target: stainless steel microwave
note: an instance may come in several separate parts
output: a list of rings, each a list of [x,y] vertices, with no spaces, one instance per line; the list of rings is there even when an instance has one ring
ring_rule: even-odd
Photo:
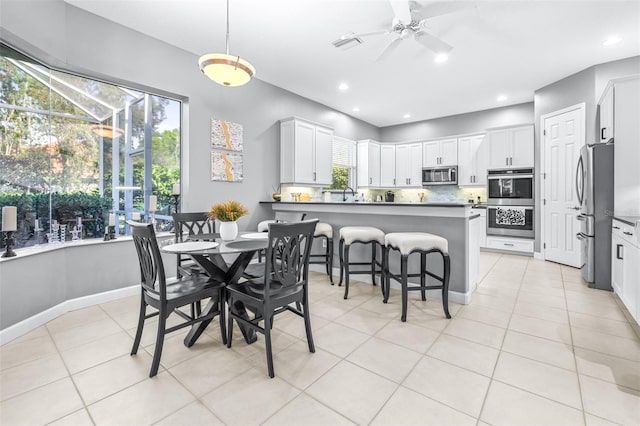
[[[422,169],[422,186],[437,185],[457,185],[458,181],[457,174],[457,166],[447,167],[425,168]]]

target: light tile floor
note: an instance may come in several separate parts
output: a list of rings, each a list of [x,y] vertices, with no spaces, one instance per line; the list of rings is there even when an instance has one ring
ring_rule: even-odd
[[[516,425],[640,424],[640,343],[637,330],[613,294],[586,288],[578,270],[526,257],[481,253],[481,282],[469,306],[451,305],[452,320],[444,319],[439,300],[410,299],[408,323],[400,323],[399,292],[394,291],[387,305],[382,304],[379,287],[353,282],[348,301],[342,299],[342,288],[330,285],[324,274],[312,273],[310,295],[316,354],[308,353],[301,319],[288,314],[277,317],[274,334],[275,380],[267,377],[263,339],[248,347],[236,332],[232,349],[222,346],[217,323],[213,323],[194,347],[187,349],[181,344],[186,330],[167,337],[158,376],[148,379],[156,324],[147,324],[138,356],[129,356],[136,323],[138,300],[134,297],[71,312],[0,348],[0,425],[133,425],[302,424],[329,425],[353,424]]]

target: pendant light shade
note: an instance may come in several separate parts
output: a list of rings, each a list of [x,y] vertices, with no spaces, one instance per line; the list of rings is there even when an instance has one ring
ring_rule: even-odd
[[[199,68],[205,75],[217,83],[224,86],[240,86],[245,84],[250,81],[255,74],[255,68],[247,61],[237,56],[229,55],[229,0],[227,0],[226,29],[226,53],[217,53],[205,54],[199,58]]]

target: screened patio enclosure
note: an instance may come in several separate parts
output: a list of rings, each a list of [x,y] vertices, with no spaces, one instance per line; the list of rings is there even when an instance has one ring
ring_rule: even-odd
[[[127,232],[124,220],[140,216],[142,220],[149,217],[149,196],[158,195],[158,219],[170,219],[172,185],[180,180],[180,102],[148,93],[48,68],[0,43],[0,78],[2,83],[0,97],[0,205],[11,205],[17,194],[49,194],[49,215],[42,213],[45,196],[31,206],[23,206],[26,211],[19,213],[19,233],[35,232],[35,219],[40,219],[39,224],[49,224],[56,216],[82,216],[82,211],[64,212],[64,208],[51,201],[58,194],[88,193],[100,196],[106,204],[94,220],[104,225],[110,212],[117,215],[116,233]],[[28,235],[23,235],[23,242],[29,240]]]

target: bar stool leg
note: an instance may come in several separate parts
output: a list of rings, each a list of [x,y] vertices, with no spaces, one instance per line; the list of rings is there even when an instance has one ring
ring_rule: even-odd
[[[331,238],[327,238],[328,259],[327,266],[327,273],[328,273],[331,284],[332,285],[334,285],[333,278],[333,258],[334,254],[333,239]]]
[[[450,258],[448,254],[442,254],[443,258],[444,266],[444,270],[442,290],[442,296],[443,308],[446,316],[449,320],[451,317],[448,307],[448,293],[450,273]]]
[[[407,288],[408,284],[407,269],[407,265],[408,255],[401,255],[401,276],[402,298],[402,312],[401,321],[406,322],[407,311],[408,299],[408,290]]]
[[[339,242],[339,251],[340,271],[339,286],[341,286],[343,281],[344,267],[344,254],[343,256],[344,250],[344,240],[341,238]]]
[[[372,283],[375,287],[376,285],[375,277],[376,257],[376,242],[374,241],[375,242],[371,242],[372,252],[371,267],[371,271]]]
[[[348,299],[349,285],[349,254],[350,244],[349,246],[348,244],[344,246],[344,262],[345,284],[345,290],[344,299]]]
[[[426,254],[427,253],[421,252],[421,266],[420,273],[421,295],[422,301],[426,301],[426,272],[425,274],[426,268]]]
[[[385,294],[383,299],[383,303],[387,303],[389,298],[390,290],[390,283],[389,260],[389,254],[391,250],[387,246],[383,246],[384,253],[383,254],[383,270],[384,272],[383,277],[383,281],[382,285],[384,286],[385,290]]]

